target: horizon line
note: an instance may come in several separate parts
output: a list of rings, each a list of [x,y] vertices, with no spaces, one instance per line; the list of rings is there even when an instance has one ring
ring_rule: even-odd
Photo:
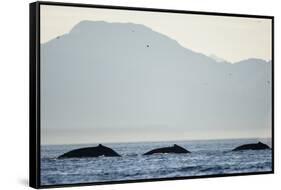
[[[149,143],[166,142],[172,142],[189,141],[208,141],[225,140],[244,140],[249,139],[247,140],[258,139],[271,139],[272,142],[272,137],[242,137],[240,138],[225,138],[207,139],[193,139],[185,140],[187,139],[177,140],[164,140],[140,141],[128,141],[112,142],[114,141],[108,142],[89,142],[77,143],[73,143],[59,144],[61,143],[55,144],[44,144],[40,143],[40,146],[53,146],[70,145],[81,145],[98,144],[118,144],[135,143]]]

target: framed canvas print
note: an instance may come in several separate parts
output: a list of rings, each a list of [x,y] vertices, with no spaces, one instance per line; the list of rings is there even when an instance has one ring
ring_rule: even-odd
[[[30,186],[36,188],[152,181],[274,173],[274,126],[273,91],[274,85],[273,74],[273,16],[268,16],[174,10],[47,2],[35,2],[30,4]]]

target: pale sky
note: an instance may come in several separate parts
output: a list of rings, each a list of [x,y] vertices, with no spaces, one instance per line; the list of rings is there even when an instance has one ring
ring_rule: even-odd
[[[100,21],[142,24],[160,33],[164,34],[177,41],[183,46],[194,51],[202,53],[206,55],[214,55],[230,62],[235,62],[250,58],[259,58],[267,61],[271,59],[271,19],[246,18],[234,17],[200,15],[168,13],[136,11],[103,9],[88,8],[70,7],[59,6],[41,5],[41,43],[44,43],[56,37],[67,33],[78,23],[83,20]]]

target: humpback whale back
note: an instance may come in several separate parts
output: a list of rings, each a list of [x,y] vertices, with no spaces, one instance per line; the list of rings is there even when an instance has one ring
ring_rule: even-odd
[[[78,158],[93,157],[97,157],[101,156],[112,157],[120,156],[119,154],[110,148],[107,147],[102,145],[102,144],[97,145],[99,146],[93,147],[89,147],[72,150],[68,152],[67,152],[62,155],[58,157],[59,159],[64,158]]]
[[[178,154],[183,153],[189,153],[191,152],[187,150],[182,147],[175,144],[171,147],[166,147],[155,149],[152,150],[142,155],[148,155],[160,153],[174,153]]]
[[[260,150],[265,149],[269,149],[271,148],[267,145],[261,142],[257,142],[259,143],[251,144],[245,144],[237,147],[232,150],[232,151],[247,150]]]

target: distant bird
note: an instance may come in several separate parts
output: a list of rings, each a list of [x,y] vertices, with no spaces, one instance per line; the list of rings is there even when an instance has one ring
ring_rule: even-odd
[[[146,47],[151,47],[148,45],[146,45]]]

